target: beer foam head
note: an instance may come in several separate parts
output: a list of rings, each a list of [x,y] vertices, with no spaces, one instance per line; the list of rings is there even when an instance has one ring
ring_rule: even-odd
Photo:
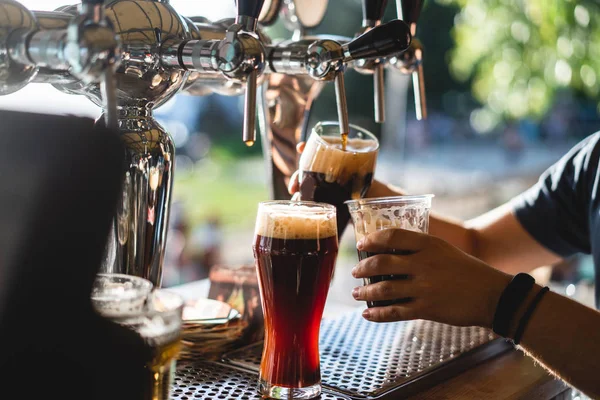
[[[355,174],[365,175],[369,173],[373,173],[375,169],[379,145],[376,139],[349,138],[347,144],[346,151],[342,150],[342,144],[341,137],[331,136],[320,136],[313,133],[307,143],[300,161],[300,170],[326,174],[332,181],[340,179],[343,181],[347,178]]]
[[[256,234],[265,237],[270,237],[280,239],[316,239],[327,238],[337,236],[336,214],[334,206],[308,202],[266,202],[260,204],[257,217],[256,228]]]

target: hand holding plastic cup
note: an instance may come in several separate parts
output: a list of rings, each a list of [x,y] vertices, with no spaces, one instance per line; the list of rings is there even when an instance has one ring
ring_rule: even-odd
[[[418,196],[402,196],[354,200],[345,202],[350,212],[357,242],[369,234],[383,229],[405,229],[424,233],[428,233],[429,223],[429,216],[433,195],[422,195]],[[364,279],[364,286],[387,280],[406,279],[406,275],[382,275]],[[383,301],[367,301],[368,308],[386,306],[403,302],[410,299],[396,299]],[[358,251],[358,257],[360,261],[368,257],[376,255],[376,253]],[[395,250],[386,254],[398,254]]]

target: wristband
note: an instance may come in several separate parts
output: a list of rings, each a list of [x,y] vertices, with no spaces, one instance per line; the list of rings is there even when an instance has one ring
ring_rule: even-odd
[[[549,291],[549,287],[545,287],[540,290],[532,301],[519,323],[518,327],[515,333],[513,341],[515,345],[518,345],[521,339],[528,322],[531,316],[544,295],[545,293]]]
[[[509,329],[510,323],[519,307],[526,298],[528,293],[535,283],[535,279],[530,275],[523,273],[518,273],[507,286],[501,295],[497,305],[492,326],[494,333],[507,338]]]

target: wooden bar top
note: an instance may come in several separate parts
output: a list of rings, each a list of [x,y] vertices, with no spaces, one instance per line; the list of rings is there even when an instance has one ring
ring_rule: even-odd
[[[486,361],[470,369],[431,388],[409,398],[409,400],[429,400],[472,399],[498,400],[502,399],[537,400],[564,399],[571,389],[560,380],[554,378],[542,367],[520,351],[511,350],[491,359]]]

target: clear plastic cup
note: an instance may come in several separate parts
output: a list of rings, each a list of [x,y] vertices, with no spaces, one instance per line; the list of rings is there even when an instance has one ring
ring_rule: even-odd
[[[348,206],[353,224],[357,242],[369,234],[383,229],[405,229],[419,232],[428,233],[429,223],[429,217],[433,195],[401,196],[354,200],[344,203]],[[371,277],[363,279],[365,285],[387,280],[406,279],[406,275],[384,275]],[[397,299],[381,301],[367,302],[367,307],[377,307],[400,303],[410,299]],[[377,253],[358,251],[359,261],[377,254]],[[399,254],[392,251],[387,254]]]

